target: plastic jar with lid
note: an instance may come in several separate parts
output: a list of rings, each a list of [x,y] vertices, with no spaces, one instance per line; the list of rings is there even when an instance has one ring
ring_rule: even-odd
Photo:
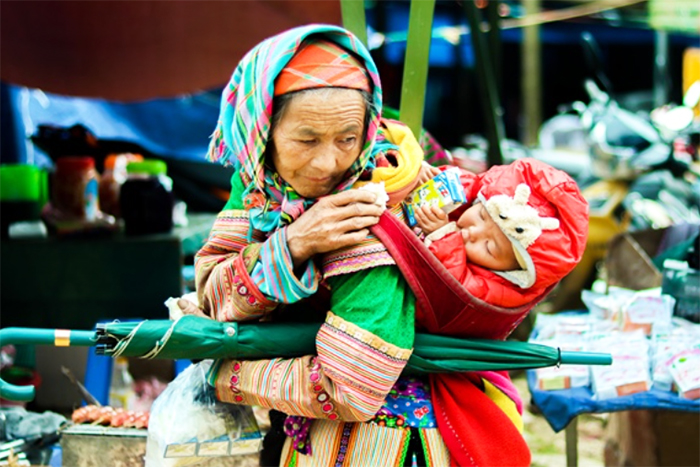
[[[101,210],[116,217],[121,217],[119,199],[121,187],[127,178],[127,172],[126,168],[129,162],[143,161],[143,157],[139,154],[125,153],[120,154],[111,154],[105,159],[103,171],[99,186],[99,197]]]
[[[167,175],[167,166],[162,160],[145,159],[140,162],[132,162],[127,165],[127,179],[121,187],[120,194],[120,207],[126,235],[138,235],[171,232],[173,224],[173,218],[172,214],[174,201],[172,190],[172,181]]]
[[[77,220],[93,221],[97,218],[99,211],[98,194],[99,176],[95,168],[95,162],[93,158],[85,156],[72,156],[57,158],[55,171],[52,178],[51,201],[53,206],[64,218],[73,218]]]
[[[24,164],[0,164],[0,235],[4,238],[8,236],[10,224],[17,221],[38,220],[41,209],[46,201],[47,178],[45,172],[36,166]]]

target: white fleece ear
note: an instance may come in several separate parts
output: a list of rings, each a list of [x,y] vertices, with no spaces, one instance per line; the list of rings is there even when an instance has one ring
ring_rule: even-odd
[[[559,220],[555,218],[541,218],[541,222],[540,227],[541,225],[542,230],[554,230],[559,228]]]
[[[541,234],[543,230],[553,230],[559,228],[559,219],[539,216],[537,210],[527,204],[531,191],[527,184],[519,184],[516,188],[513,198],[507,195],[495,195],[485,201],[485,206],[492,218],[506,235],[519,242],[525,248],[529,248]]]

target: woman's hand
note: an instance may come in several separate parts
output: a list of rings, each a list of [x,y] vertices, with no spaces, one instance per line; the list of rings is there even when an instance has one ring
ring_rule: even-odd
[[[369,233],[369,227],[377,223],[384,209],[376,204],[376,194],[369,191],[355,189],[320,198],[314,205],[287,227],[287,238],[288,246],[295,267],[317,254],[329,252],[358,243],[366,238]]]
[[[193,315],[210,319],[212,317],[206,314],[195,304],[186,299],[180,298],[177,302],[178,306],[184,315]]]
[[[414,210],[414,214],[418,227],[420,227],[424,234],[427,235],[437,230],[445,225],[449,222],[447,214],[441,209],[436,206],[422,206]]]

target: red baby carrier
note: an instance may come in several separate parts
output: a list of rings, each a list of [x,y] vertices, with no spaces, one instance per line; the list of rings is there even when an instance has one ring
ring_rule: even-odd
[[[415,295],[417,300],[416,320],[419,326],[429,333],[469,338],[504,339],[511,333],[526,316],[530,310],[550,292],[554,285],[547,288],[537,299],[523,306],[512,308],[505,308],[487,303],[471,295],[461,283],[450,274],[447,270],[406,225],[388,212],[381,216],[379,224],[372,227],[372,232],[380,239],[394,259]]]
[[[503,340],[512,332],[534,306],[548,294],[555,285],[550,286],[535,300],[517,308],[505,308],[489,304],[471,295],[461,283],[457,281],[406,225],[386,211],[371,230],[380,239],[394,259],[417,299],[416,318],[418,327],[429,333],[465,337]],[[530,464],[530,452],[521,434],[509,418],[483,391],[482,375],[474,373],[458,374],[431,374],[432,399],[440,432],[450,452],[452,465],[505,465],[514,466]],[[510,384],[507,372],[501,372],[500,378]]]

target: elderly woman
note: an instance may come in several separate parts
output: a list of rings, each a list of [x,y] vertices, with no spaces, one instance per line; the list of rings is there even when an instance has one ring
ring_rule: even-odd
[[[355,37],[340,27],[315,25],[293,29],[260,43],[242,59],[223,95],[219,122],[210,147],[210,158],[235,164],[230,200],[217,219],[209,239],[196,258],[196,276],[201,312],[217,320],[287,319],[292,320],[319,319],[324,321],[316,337],[316,354],[294,359],[220,362],[210,376],[220,401],[267,407],[285,414],[284,431],[287,437],[278,464],[302,466],[449,465],[452,447],[460,445],[456,463],[471,457],[465,448],[482,443],[480,430],[468,441],[446,422],[438,429],[436,411],[462,411],[458,404],[434,407],[428,382],[400,376],[413,347],[415,298],[386,248],[369,231],[383,212],[373,192],[349,189],[382,173],[391,196],[400,196],[414,185],[423,155],[411,134],[397,125],[381,123],[381,85],[371,55]],[[511,426],[491,432],[498,442],[506,444],[492,451],[512,453],[512,457],[489,458],[504,463],[528,463],[529,455],[516,427],[518,418],[514,403],[509,399],[493,409],[490,424]],[[457,424],[475,423],[470,414],[458,414]],[[473,453],[477,463],[488,459]]]

